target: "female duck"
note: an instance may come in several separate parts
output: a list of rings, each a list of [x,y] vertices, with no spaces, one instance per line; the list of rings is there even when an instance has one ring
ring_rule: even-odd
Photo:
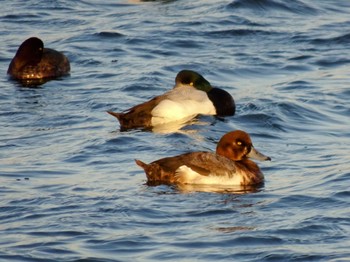
[[[50,79],[62,76],[69,73],[70,69],[70,65],[69,61],[66,56],[59,52],[53,49],[45,48],[43,42],[39,38],[35,37],[31,37],[23,42],[20,46],[15,56],[12,60],[9,66],[7,73],[13,78],[19,80],[29,80]]]
[[[227,92],[221,89],[212,87],[210,83],[202,76],[195,71],[187,70],[182,70],[176,76],[174,88],[163,95],[157,96],[150,100],[141,104],[135,106],[122,113],[117,113],[110,111],[107,112],[114,116],[119,120],[122,130],[134,128],[147,128],[165,124],[170,122],[179,121],[188,121],[199,114],[225,116],[232,116],[235,112],[235,104],[231,95]]]
[[[148,184],[152,185],[163,184],[182,184],[205,185],[211,185],[234,186],[239,185],[243,186],[254,185],[258,185],[264,181],[264,176],[256,163],[248,158],[252,158],[263,161],[271,159],[257,151],[253,146],[249,135],[245,131],[237,130],[225,134],[220,140],[216,149],[216,153],[210,152],[194,152],[165,158],[146,164],[139,160],[135,160],[137,165],[143,168],[147,176]]]

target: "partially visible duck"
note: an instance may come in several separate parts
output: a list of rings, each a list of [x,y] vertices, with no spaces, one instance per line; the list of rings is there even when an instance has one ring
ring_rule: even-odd
[[[20,46],[15,56],[12,60],[9,66],[7,73],[13,78],[19,80],[32,80],[51,79],[59,77],[68,74],[70,70],[70,65],[69,61],[66,56],[59,52],[55,50],[49,48],[45,48],[42,40],[36,37],[31,37],[23,42]]]
[[[147,128],[165,124],[171,122],[184,120],[187,121],[193,118],[199,114],[207,115],[230,116],[234,115],[235,111],[235,102],[231,95],[227,92],[221,89],[212,87],[210,83],[200,74],[191,70],[182,70],[176,76],[174,88],[162,95],[157,96],[150,100],[141,104],[135,106],[121,113],[109,111],[107,112],[114,116],[119,120],[122,130],[137,128]]]
[[[167,157],[147,164],[139,160],[135,160],[137,165],[144,169],[147,177],[147,181],[149,185],[167,184],[181,184],[204,185],[239,186],[257,185],[263,183],[264,177],[257,164],[249,158],[265,161],[272,159],[260,153],[254,148],[250,137],[246,132],[238,130],[227,133],[222,137],[217,145],[216,152],[193,152],[171,157]]]

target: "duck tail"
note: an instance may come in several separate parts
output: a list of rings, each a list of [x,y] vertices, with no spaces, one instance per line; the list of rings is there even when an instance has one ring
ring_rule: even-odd
[[[146,170],[148,166],[148,165],[140,160],[136,159],[135,160],[136,164],[142,168],[146,171]]]
[[[142,168],[146,174],[146,175],[148,182],[153,180],[154,179],[152,175],[152,170],[151,165],[149,165],[141,161],[142,160],[135,159],[136,164]]]
[[[136,164],[142,168],[143,168],[147,178],[147,185],[154,186],[164,183],[161,178],[161,171],[158,165],[156,164],[147,164],[137,159],[135,159]]]
[[[121,121],[121,119],[122,113],[118,113],[111,111],[107,111],[107,113],[115,117],[120,121]]]

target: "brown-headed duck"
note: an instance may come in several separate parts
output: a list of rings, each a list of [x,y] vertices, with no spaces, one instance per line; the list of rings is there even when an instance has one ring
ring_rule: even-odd
[[[137,165],[143,168],[147,177],[148,185],[169,184],[215,185],[226,186],[245,186],[262,184],[265,179],[258,165],[249,158],[263,161],[270,160],[270,157],[263,155],[254,148],[250,137],[245,131],[238,130],[227,133],[222,137],[217,145],[216,152],[193,152],[171,157],[167,157],[147,164],[139,160],[135,160]]]

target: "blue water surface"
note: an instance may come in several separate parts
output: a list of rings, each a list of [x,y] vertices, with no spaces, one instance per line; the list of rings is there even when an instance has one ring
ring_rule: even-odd
[[[0,261],[348,261],[350,257],[350,48],[350,0],[304,0],[286,1],[280,0],[126,1],[68,0],[52,1],[40,0],[14,1],[4,0],[0,17],[0,123]],[[201,188],[147,187],[144,172],[133,162],[135,158],[148,162],[164,157],[195,150],[214,150],[217,142],[223,134],[234,129],[242,129],[251,134],[255,147],[273,159],[259,164],[266,177],[266,185],[253,191]],[[180,130],[165,130],[120,132],[118,123],[106,110],[121,111],[171,89],[177,72],[183,69],[191,69],[199,72],[215,86],[225,89],[234,96],[237,106],[236,116],[220,119],[209,116],[201,116]],[[47,46],[64,52],[71,61],[71,75],[48,82],[36,88],[26,87],[7,78],[7,68],[20,43],[32,35],[42,38]]]

